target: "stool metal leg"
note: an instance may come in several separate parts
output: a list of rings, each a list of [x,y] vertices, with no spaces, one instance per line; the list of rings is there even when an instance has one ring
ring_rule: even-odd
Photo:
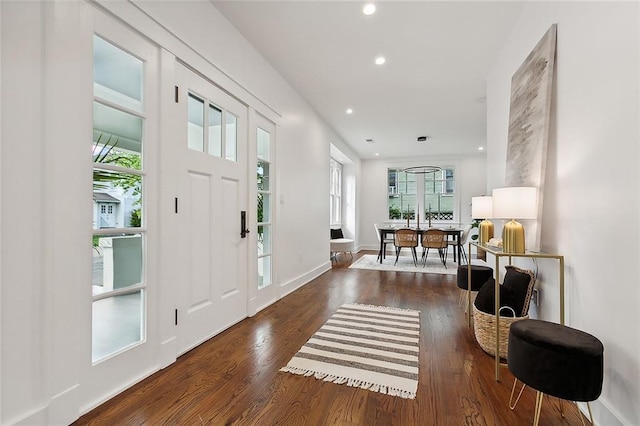
[[[595,424],[592,413],[589,402],[586,402],[586,403],[588,410],[590,418],[590,421],[592,425],[596,425]],[[576,404],[577,406],[577,403]]]
[[[540,414],[542,406],[544,395],[545,394],[537,390],[536,399],[536,404],[535,408],[534,421],[533,426],[538,426],[540,418]]]
[[[512,400],[513,400],[513,396],[515,392],[517,382],[517,378],[515,378],[514,381],[513,385],[509,402],[509,409],[514,410],[526,386],[527,385],[523,383],[521,390],[520,390],[516,399],[514,403]]]
[[[586,402],[587,408],[588,408],[589,418],[591,425],[595,425],[591,409],[589,402]],[[578,405],[578,401],[574,401],[575,404],[583,426],[585,426],[584,417]]]
[[[582,425],[585,426],[584,417],[582,414],[582,413],[579,408],[577,401],[574,401],[576,408],[578,412],[578,414],[580,418]],[[593,425],[593,420],[592,423]],[[589,410],[590,412],[590,409]]]

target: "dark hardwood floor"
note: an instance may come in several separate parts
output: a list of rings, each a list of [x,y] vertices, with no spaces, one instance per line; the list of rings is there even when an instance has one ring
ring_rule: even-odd
[[[328,425],[532,425],[536,392],[527,388],[515,410],[511,411],[508,406],[513,378],[506,367],[502,369],[500,383],[494,380],[494,359],[480,349],[459,305],[455,275],[445,275],[348,269],[349,262],[334,265],[332,270],[252,317],[243,321],[182,356],[174,363],[81,417],[75,425]],[[408,308],[420,311],[421,331],[418,393],[413,401],[278,371],[341,304],[349,302]],[[565,402],[563,418],[558,399],[546,397],[541,415],[540,425],[581,425],[576,406]]]

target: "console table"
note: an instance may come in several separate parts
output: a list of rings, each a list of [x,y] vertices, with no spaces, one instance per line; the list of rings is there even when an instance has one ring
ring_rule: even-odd
[[[499,355],[500,350],[499,329],[500,285],[499,276],[500,278],[500,257],[507,257],[510,265],[513,258],[517,257],[524,258],[537,258],[556,259],[559,263],[560,322],[563,326],[565,322],[565,311],[564,307],[565,303],[564,276],[564,256],[556,254],[552,254],[528,251],[524,253],[512,253],[504,252],[501,248],[488,245],[489,244],[469,241],[469,255],[470,257],[472,245],[494,255],[495,259],[495,308],[496,336],[495,365],[495,375],[496,381],[499,381],[501,363]],[[470,326],[472,321],[471,317],[472,307],[470,285],[471,287],[471,268],[468,268],[468,283],[469,287],[468,296],[468,318]]]

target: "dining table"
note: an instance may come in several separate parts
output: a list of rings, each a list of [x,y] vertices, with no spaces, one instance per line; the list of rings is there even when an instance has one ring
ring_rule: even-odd
[[[454,250],[454,262],[458,262],[461,257],[462,251],[461,240],[462,228],[452,227],[433,227],[427,228],[409,227],[409,229],[415,230],[420,239],[421,235],[429,229],[435,229],[444,231],[448,238],[451,236],[456,243],[456,250]],[[383,260],[384,239],[389,235],[393,235],[397,229],[406,228],[402,226],[380,226],[378,229],[380,236],[379,258],[381,264]]]

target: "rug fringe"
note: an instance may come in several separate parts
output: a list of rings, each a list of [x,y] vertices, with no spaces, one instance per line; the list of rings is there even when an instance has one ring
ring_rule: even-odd
[[[347,303],[349,304],[344,304],[339,307],[348,306],[356,306],[372,308],[376,308],[382,310],[403,312],[420,313],[420,311],[411,309],[395,307],[384,306],[367,304],[351,303]]]
[[[280,371],[308,377],[313,376],[318,379],[338,384],[346,384],[351,387],[358,387],[363,389],[403,398],[408,399],[415,399],[416,393],[374,383],[332,375],[324,373],[315,372],[310,370],[287,366],[280,369]]]

